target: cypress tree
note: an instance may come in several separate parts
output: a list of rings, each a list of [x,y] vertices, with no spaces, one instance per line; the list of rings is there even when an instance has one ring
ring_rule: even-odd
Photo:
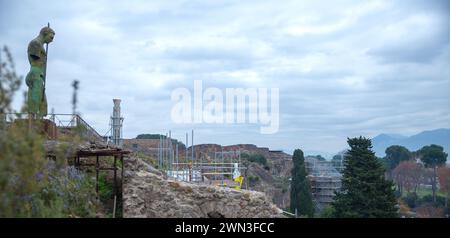
[[[394,193],[393,183],[384,178],[384,170],[383,166],[379,161],[372,150],[371,140],[359,136],[359,138],[347,139],[350,149],[346,154],[344,158],[344,166],[341,191],[337,193],[332,204],[335,211],[335,217],[348,217],[367,218],[390,217],[397,217],[396,199]]]
[[[311,192],[310,183],[307,177],[305,166],[303,152],[299,149],[295,149],[293,156],[293,168],[291,172],[292,176],[291,184],[290,203],[290,208],[293,213],[297,208],[297,213],[300,215],[304,215],[309,217],[313,217],[314,213],[314,208],[312,200],[312,196]]]

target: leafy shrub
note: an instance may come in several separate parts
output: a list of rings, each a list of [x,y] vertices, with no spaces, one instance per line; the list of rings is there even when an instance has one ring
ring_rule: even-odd
[[[322,211],[319,216],[321,218],[334,218],[334,216],[335,210],[333,206],[326,206]]]
[[[138,139],[160,139],[162,137],[164,139],[166,139],[166,136],[165,135],[155,134],[140,134],[135,138]]]
[[[73,167],[68,167],[63,163],[45,159],[44,152],[42,145],[43,140],[39,134],[20,125],[16,125],[4,132],[5,136],[0,139],[0,149],[2,152],[0,156],[0,217],[89,217],[94,215],[96,210],[95,197],[95,191],[92,179]]]
[[[102,171],[99,175],[99,198],[102,202],[106,202],[112,198],[114,194],[114,187],[113,183],[108,181],[107,178],[107,173],[104,171]]]
[[[416,205],[432,204],[438,206],[444,207],[445,205],[445,197],[437,195],[436,198],[436,203],[433,202],[433,198],[432,195],[426,195],[420,199],[418,204]]]
[[[403,198],[404,202],[409,206],[407,207],[414,208],[417,206],[418,200],[419,199],[416,193],[410,193],[408,194],[407,195],[407,196]]]
[[[41,190],[40,194],[44,201],[49,204],[53,201],[57,201],[56,204],[60,203],[60,199],[63,205],[62,214],[69,217],[94,217],[98,205],[95,196],[95,184],[94,179],[72,166],[60,168],[53,165],[53,163],[49,163],[47,168],[49,172],[48,184]]]
[[[33,120],[32,126],[28,126],[28,120],[22,119],[18,113],[18,118],[12,123],[5,123],[5,114],[1,114],[0,123],[0,217],[82,217],[95,215],[95,192],[92,185],[92,179],[71,167],[65,165],[66,157],[57,156],[57,162],[46,160],[43,145],[44,138],[39,133],[42,127],[38,121]],[[5,46],[3,50],[6,54],[7,62],[0,62],[0,109],[0,113],[17,113],[10,107],[14,95],[20,87],[22,77],[16,76],[13,60],[8,50]],[[68,151],[62,151],[62,156]],[[27,108],[25,104],[23,111]]]
[[[402,194],[401,193],[397,188],[394,192],[394,196],[397,198],[401,198]]]
[[[267,160],[263,155],[257,154],[253,154],[243,153],[241,156],[241,158],[250,162],[254,162],[262,165],[270,169],[268,166],[267,161]]]
[[[18,124],[8,130],[1,131],[0,142],[0,178],[0,217],[30,217],[35,216],[35,210],[33,205],[33,201],[38,198],[37,194],[42,188],[42,184],[46,184],[47,174],[43,173],[45,166],[45,162],[42,145],[42,138],[33,132],[28,133],[27,129]],[[39,205],[44,203],[35,201],[35,204]]]
[[[249,176],[248,175],[248,180],[250,185],[254,185],[261,179],[257,176],[251,176],[253,175]]]

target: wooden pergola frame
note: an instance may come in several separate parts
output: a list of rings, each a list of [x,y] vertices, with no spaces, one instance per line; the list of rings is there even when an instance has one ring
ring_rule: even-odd
[[[116,209],[116,200],[119,195],[118,185],[117,178],[117,169],[118,171],[117,161],[120,160],[121,162],[121,187],[123,183],[124,169],[124,157],[132,152],[116,148],[107,148],[105,149],[84,149],[78,150],[76,154],[73,159],[74,166],[79,168],[84,167],[95,167],[96,177],[95,187],[96,191],[96,198],[99,199],[99,171],[106,171],[110,170],[114,171],[114,199],[113,218],[115,217]],[[113,157],[113,167],[100,167],[100,159],[103,157]],[[95,157],[95,163],[80,163],[80,158],[88,158],[90,157]]]

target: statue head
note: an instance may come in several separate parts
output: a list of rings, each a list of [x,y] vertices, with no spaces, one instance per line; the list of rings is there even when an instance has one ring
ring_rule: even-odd
[[[54,30],[49,27],[45,27],[41,29],[40,33],[40,37],[43,39],[44,43],[48,43],[52,42],[55,34]]]

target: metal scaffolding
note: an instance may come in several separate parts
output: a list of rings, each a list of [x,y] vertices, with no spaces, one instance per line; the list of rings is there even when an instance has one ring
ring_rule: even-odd
[[[317,210],[320,211],[331,203],[333,199],[335,192],[340,190],[341,186],[341,180],[342,176],[338,168],[329,161],[325,161],[319,160],[314,157],[305,157],[305,165],[311,185],[311,190],[316,207]]]
[[[165,136],[160,136],[158,151],[158,168],[166,172],[169,177],[178,181],[212,184],[211,185],[241,188],[244,178],[242,175],[245,168],[241,164],[241,155],[240,151],[216,151],[207,153],[203,153],[195,150],[194,141],[194,132],[192,129],[191,140],[191,145],[188,149],[188,140],[189,136],[186,132],[186,147],[184,151],[179,151],[179,143],[173,144],[177,140],[172,139],[171,131]]]

